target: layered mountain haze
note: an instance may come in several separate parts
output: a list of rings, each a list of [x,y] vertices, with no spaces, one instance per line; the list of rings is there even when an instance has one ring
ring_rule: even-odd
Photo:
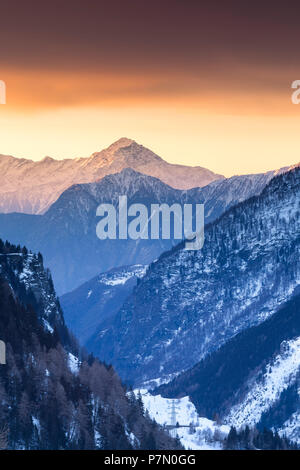
[[[98,240],[96,233],[96,227],[99,219],[96,215],[97,207],[102,203],[114,204],[118,209],[119,195],[126,195],[128,199],[128,206],[133,203],[141,203],[150,208],[151,204],[164,202],[171,205],[187,199],[186,192],[174,189],[163,183],[158,179],[138,173],[131,169],[125,169],[121,173],[105,176],[100,182],[73,186],[63,193],[44,215],[4,214],[0,215],[0,232],[2,237],[11,240],[16,243],[26,243],[33,251],[40,251],[44,254],[46,265],[51,268],[56,288],[60,294],[70,291],[96,275],[116,267],[137,264],[148,264],[165,251],[174,245],[174,239],[143,240],[121,239],[114,239]],[[191,194],[190,201],[194,201]]]
[[[118,173],[125,168],[131,168],[144,174],[157,177],[167,184],[175,188],[184,189],[204,186],[215,180],[225,178],[201,167],[193,167],[171,164],[165,161],[150,150],[130,139],[121,138],[106,149],[93,154],[88,158],[81,158],[57,160],[47,157],[40,161],[35,161],[15,158],[11,156],[0,155],[0,212],[6,213],[13,212],[21,212],[31,214],[42,214],[49,208],[66,189],[75,184],[95,182],[110,174]]]
[[[118,208],[118,197],[125,194],[128,198],[128,205],[135,203],[144,203],[149,210],[151,204],[189,203],[194,204],[205,203],[205,223],[212,222],[231,206],[261,192],[277,171],[254,175],[238,176],[213,182],[205,187],[186,190],[175,189],[165,184],[159,179],[126,168],[119,173],[106,176],[98,182],[73,186],[65,191],[44,215],[14,214],[0,214],[0,236],[17,244],[26,244],[31,250],[43,253],[46,265],[51,269],[56,289],[60,295],[72,290],[100,273],[116,267],[138,264],[148,264],[174,245],[179,240],[99,240],[96,235],[96,227],[98,220],[95,213],[100,203],[113,203]],[[288,171],[283,168],[280,172]]]

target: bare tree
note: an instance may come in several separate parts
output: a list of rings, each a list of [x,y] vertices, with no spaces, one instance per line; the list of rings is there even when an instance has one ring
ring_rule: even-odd
[[[8,431],[7,427],[2,427],[0,430],[0,450],[5,450],[7,448],[8,440]]]

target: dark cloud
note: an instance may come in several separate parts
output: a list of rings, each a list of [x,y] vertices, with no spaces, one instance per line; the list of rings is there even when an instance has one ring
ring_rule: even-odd
[[[271,92],[286,95],[290,82],[300,77],[299,47],[300,43],[299,15],[300,11],[299,1],[279,2],[263,1],[249,2],[245,1],[155,0],[84,0],[19,1],[11,0],[1,4],[0,44],[1,48],[0,61],[1,73],[10,78],[11,99],[22,103],[22,80],[31,80],[34,73],[35,88],[32,92],[38,100],[51,102],[80,103],[120,97],[134,99],[181,95],[199,95],[221,91],[254,94]],[[86,87],[80,94],[80,76]],[[36,100],[27,94],[24,101],[32,102]],[[120,83],[110,85],[109,77]],[[48,86],[53,77],[57,84]],[[86,86],[90,82],[90,91]]]
[[[226,60],[259,64],[277,64],[298,66],[300,33],[299,22],[299,2],[252,2],[216,1],[204,2],[196,0],[158,0],[146,1],[138,0],[40,1],[12,1],[1,4],[1,22],[0,33],[1,53],[0,62],[2,66],[43,67],[63,67],[77,70],[82,67],[90,69],[126,69],[175,68],[187,67],[198,70],[214,62],[225,68]]]

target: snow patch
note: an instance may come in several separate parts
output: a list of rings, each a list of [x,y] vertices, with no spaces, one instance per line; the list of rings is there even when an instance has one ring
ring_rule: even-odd
[[[124,269],[124,271],[115,273],[110,273],[106,275],[101,277],[99,281],[100,282],[110,286],[123,285],[129,280],[133,277],[141,277],[146,273],[147,267],[148,266],[137,265],[133,267],[135,269],[127,269],[129,270]]]
[[[90,289],[87,295],[87,298],[88,300],[91,295],[93,291],[91,290]]]
[[[80,362],[78,358],[71,353],[69,353],[68,356],[68,364],[70,369],[72,373],[77,374],[79,370],[80,364]]]

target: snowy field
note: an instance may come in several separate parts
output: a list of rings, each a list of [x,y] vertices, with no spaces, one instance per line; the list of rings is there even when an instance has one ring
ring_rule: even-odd
[[[173,437],[178,436],[185,449],[198,450],[214,450],[223,448],[221,442],[227,435],[229,431],[229,426],[223,425],[219,425],[215,422],[203,417],[198,416],[195,406],[187,396],[179,399],[172,399],[164,398],[160,395],[153,396],[145,389],[135,390],[136,396],[140,391],[145,409],[148,410],[150,417],[163,426],[174,426],[174,428],[168,430]]]

